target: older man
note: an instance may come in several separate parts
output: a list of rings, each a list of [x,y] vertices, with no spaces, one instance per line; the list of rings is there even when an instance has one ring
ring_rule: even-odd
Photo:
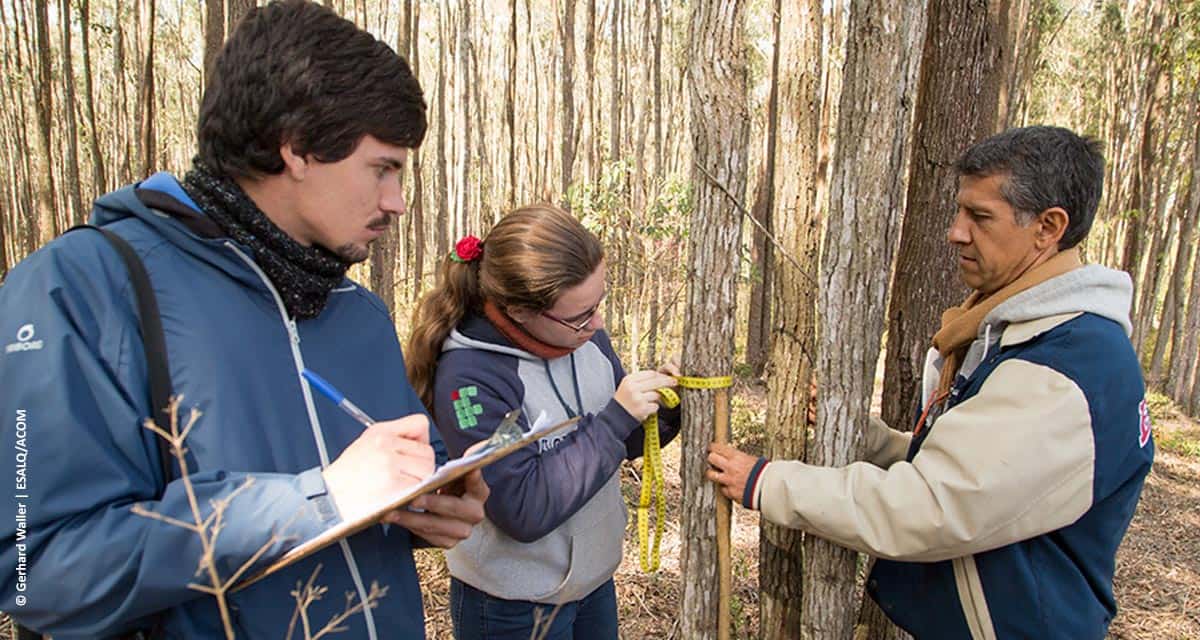
[[[1096,142],[1055,126],[1007,130],[969,148],[958,162],[958,208],[947,237],[957,250],[960,276],[974,291],[962,305],[946,311],[927,360],[921,416],[912,434],[898,432],[873,419],[867,438],[867,460],[841,468],[821,468],[794,461],[757,460],[728,446],[712,446],[709,475],[727,495],[779,525],[801,529],[878,558],[866,588],[893,621],[919,638],[1103,638],[1116,609],[1112,588],[1116,552],[1133,514],[1154,455],[1141,371],[1129,338],[1131,285],[1128,274],[1081,262],[1077,247],[1091,227],[1102,189],[1103,161]]]

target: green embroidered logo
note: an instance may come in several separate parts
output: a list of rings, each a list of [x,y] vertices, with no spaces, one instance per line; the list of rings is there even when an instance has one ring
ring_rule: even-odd
[[[483,413],[483,406],[473,403],[471,399],[479,394],[476,386],[472,385],[453,391],[451,397],[460,430],[472,429],[478,425],[477,416]]]

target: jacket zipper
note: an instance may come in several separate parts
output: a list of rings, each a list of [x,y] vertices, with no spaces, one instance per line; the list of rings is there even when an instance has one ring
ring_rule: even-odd
[[[956,580],[961,579],[961,583],[956,584],[962,612],[967,621],[970,635],[975,640],[996,640],[996,633],[992,623],[983,588],[974,555],[952,559],[953,570],[960,574]]]
[[[301,373],[305,368],[300,345],[300,339],[297,326],[294,320],[288,316],[285,305],[277,291],[269,279],[256,263],[230,242],[224,243],[244,262],[251,268],[266,285],[273,297],[288,334],[297,378],[301,378]],[[358,593],[359,600],[364,605],[361,610],[365,619],[370,640],[378,640],[371,607],[367,605],[368,597],[356,560],[346,538],[341,538],[339,544]],[[300,383],[314,439],[317,446],[322,468],[329,467],[330,460],[310,389],[306,383]]]

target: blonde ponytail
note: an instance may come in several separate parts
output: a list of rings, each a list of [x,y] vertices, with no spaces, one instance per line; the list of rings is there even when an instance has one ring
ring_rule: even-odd
[[[411,333],[405,355],[408,378],[425,407],[432,413],[434,377],[442,345],[451,332],[468,313],[482,310],[482,300],[479,294],[478,277],[479,260],[460,262],[451,258],[452,252],[442,259],[438,285],[424,296],[414,311]]]
[[[482,313],[484,299],[489,300],[503,310],[517,307],[540,311],[551,308],[564,291],[583,282],[605,258],[600,241],[568,212],[552,205],[533,205],[516,209],[499,221],[487,235],[481,257],[475,250],[455,261],[457,249],[444,258],[440,270],[440,283],[423,298],[414,313],[413,326],[406,353],[409,380],[428,410],[433,413],[433,387],[437,363],[444,341],[468,313]]]

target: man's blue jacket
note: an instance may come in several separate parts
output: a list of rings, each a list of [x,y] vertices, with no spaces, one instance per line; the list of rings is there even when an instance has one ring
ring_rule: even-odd
[[[163,491],[156,437],[141,424],[151,414],[145,358],[129,276],[118,255],[100,233],[80,231],[56,239],[15,267],[0,290],[0,439],[6,459],[17,455],[17,490],[8,482],[0,499],[0,608],[27,626],[60,639],[102,637],[162,621],[169,638],[223,638],[216,599],[188,585],[209,583],[207,571],[197,571],[203,551],[198,533],[133,511],[137,503],[167,519],[195,522],[183,481],[175,478]],[[202,229],[213,228],[171,176],[161,174],[98,199],[90,221],[120,235],[134,247],[149,272],[161,312],[174,390],[182,398],[181,419],[194,407],[202,413],[186,441],[190,477],[201,513],[212,514],[214,501],[225,506],[211,552],[219,574],[227,579],[264,549],[253,566],[260,566],[340,521],[319,472],[362,433],[362,427],[304,384],[298,372],[306,366],[324,376],[370,415],[384,420],[425,411],[406,379],[401,350],[387,310],[376,296],[348,280],[334,290],[325,309],[314,320],[292,321],[248,248]],[[238,638],[285,638],[297,607],[292,591],[310,579],[329,590],[305,612],[316,629],[363,598],[374,584],[387,590],[376,608],[347,618],[342,638],[423,638],[421,597],[407,529],[374,526],[228,598]],[[174,214],[142,204],[165,200]],[[445,454],[435,430],[430,430],[440,457]]]

